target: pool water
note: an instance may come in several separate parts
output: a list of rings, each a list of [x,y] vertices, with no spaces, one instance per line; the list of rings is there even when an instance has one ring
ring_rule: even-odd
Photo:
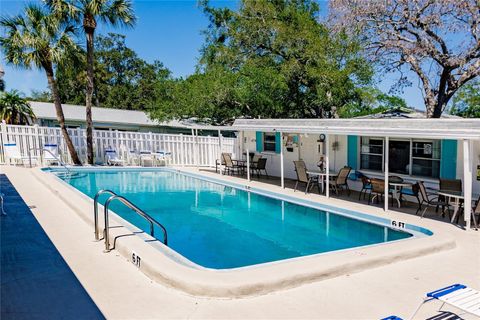
[[[381,243],[411,237],[409,233],[304,206],[299,205],[188,176],[180,173],[168,170],[143,171],[121,170],[104,170],[88,171],[82,170],[80,174],[71,178],[58,176],[80,191],[93,198],[99,189],[109,189],[125,197],[165,226],[168,231],[169,247],[193,262],[206,268],[223,269],[240,267],[356,247]],[[112,202],[110,208],[121,217],[148,233],[150,225],[135,213],[117,202]],[[162,240],[163,233],[158,229],[154,231],[158,239]],[[104,203],[109,196],[105,194],[100,197],[100,203]]]

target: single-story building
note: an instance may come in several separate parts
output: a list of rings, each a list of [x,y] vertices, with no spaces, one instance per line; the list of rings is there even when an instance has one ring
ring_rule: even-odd
[[[368,176],[384,179],[386,187],[390,175],[400,176],[407,181],[423,181],[429,186],[438,188],[439,179],[462,179],[466,211],[470,210],[472,197],[480,195],[480,119],[446,119],[398,118],[370,119],[237,119],[231,128],[222,127],[222,130],[235,130],[239,139],[238,152],[233,156],[240,159],[247,153],[256,152],[267,158],[268,171],[271,175],[281,177],[282,183],[284,178],[297,179],[293,161],[303,159],[309,169],[315,170],[321,156],[325,159],[327,172],[337,172],[345,166],[352,167],[353,173],[360,171]],[[351,177],[351,189],[361,190],[361,181],[356,181],[354,173]],[[384,206],[388,209],[388,200]]]
[[[150,119],[148,115],[142,111],[92,107],[92,116],[94,129],[99,130],[112,130],[142,132],[163,133],[181,133],[190,134],[191,132],[187,125],[179,121],[160,122]],[[36,117],[36,122],[39,126],[54,127],[59,127],[58,123],[55,108],[53,103],[29,101],[29,103]],[[86,124],[86,107],[76,105],[62,104],[66,125],[69,128],[85,128]]]

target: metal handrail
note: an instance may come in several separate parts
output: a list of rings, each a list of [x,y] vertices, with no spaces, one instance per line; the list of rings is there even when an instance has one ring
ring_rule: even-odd
[[[154,231],[154,223],[162,229],[164,236],[163,243],[168,246],[168,237],[166,228],[160,223],[132,203],[124,197],[115,194],[108,198],[104,206],[104,224],[105,252],[110,252],[109,227],[108,208],[110,204],[113,200],[117,200],[134,211],[145,219],[150,223],[150,235],[155,238]]]
[[[97,192],[94,198],[94,222],[95,234],[95,238],[97,241],[100,240],[98,229],[98,199],[100,196],[101,195],[105,193],[108,193],[112,195],[117,195],[116,193],[110,190],[106,189],[102,189]]]
[[[62,160],[49,150],[45,148],[30,148],[28,151],[29,161],[30,169],[32,166],[31,151],[33,150],[37,150],[44,151],[48,152],[70,175],[71,173],[71,171]],[[41,156],[41,160],[43,160],[42,154]]]

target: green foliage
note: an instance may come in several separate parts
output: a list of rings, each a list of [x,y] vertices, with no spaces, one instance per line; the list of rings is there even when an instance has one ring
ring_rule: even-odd
[[[125,45],[125,36],[109,32],[108,36],[97,36],[95,43],[95,82],[94,101],[97,106],[111,108],[142,110],[153,104],[156,99],[155,93],[159,84],[170,77],[170,71],[164,67],[160,61],[149,63],[138,57],[136,53]],[[84,57],[79,62],[58,68],[56,73],[60,92],[63,101],[67,103],[84,105],[85,101],[86,73],[86,61]]]
[[[30,124],[31,120],[35,120],[35,116],[27,100],[16,90],[13,90],[9,92],[0,92],[0,112],[2,119],[8,124],[17,124],[19,125]]]
[[[238,11],[222,8],[212,8],[207,1],[202,1],[201,5],[210,21],[209,29],[205,31],[206,39],[197,72],[184,81],[170,81],[164,97],[152,111],[152,116],[161,119],[184,117],[195,117],[217,123],[227,122],[236,117],[337,117],[343,107],[355,103],[360,103],[358,89],[368,85],[372,75],[372,67],[360,56],[358,43],[344,34],[335,35],[324,25],[318,22],[319,8],[315,1],[301,0],[260,0],[256,1],[242,1]]]
[[[26,99],[32,101],[47,102],[53,102],[53,100],[50,92],[48,91],[44,91],[32,90],[30,96]]]
[[[366,88],[361,88],[357,89],[358,100],[346,105],[340,110],[339,114],[341,118],[350,118],[372,114],[382,113],[389,110],[402,110],[406,112],[412,111],[408,107],[404,99],[400,97],[386,94],[376,88],[368,87]]]
[[[465,85],[457,92],[453,99],[452,107],[450,110],[450,114],[459,116],[467,118],[480,118],[480,80],[475,81]]]

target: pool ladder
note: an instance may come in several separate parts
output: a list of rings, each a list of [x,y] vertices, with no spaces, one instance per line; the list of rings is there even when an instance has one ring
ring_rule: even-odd
[[[131,209],[150,223],[150,235],[155,238],[154,231],[154,224],[161,228],[163,232],[163,243],[168,246],[168,240],[167,231],[165,227],[160,223],[153,218],[124,197],[119,195],[112,191],[106,189],[102,189],[95,194],[94,201],[94,216],[95,238],[96,240],[100,240],[99,236],[98,227],[98,199],[102,194],[107,193],[111,195],[106,201],[104,205],[104,226],[105,252],[110,252],[109,225],[109,220],[108,211],[109,206],[112,201],[117,200],[126,206]]]

